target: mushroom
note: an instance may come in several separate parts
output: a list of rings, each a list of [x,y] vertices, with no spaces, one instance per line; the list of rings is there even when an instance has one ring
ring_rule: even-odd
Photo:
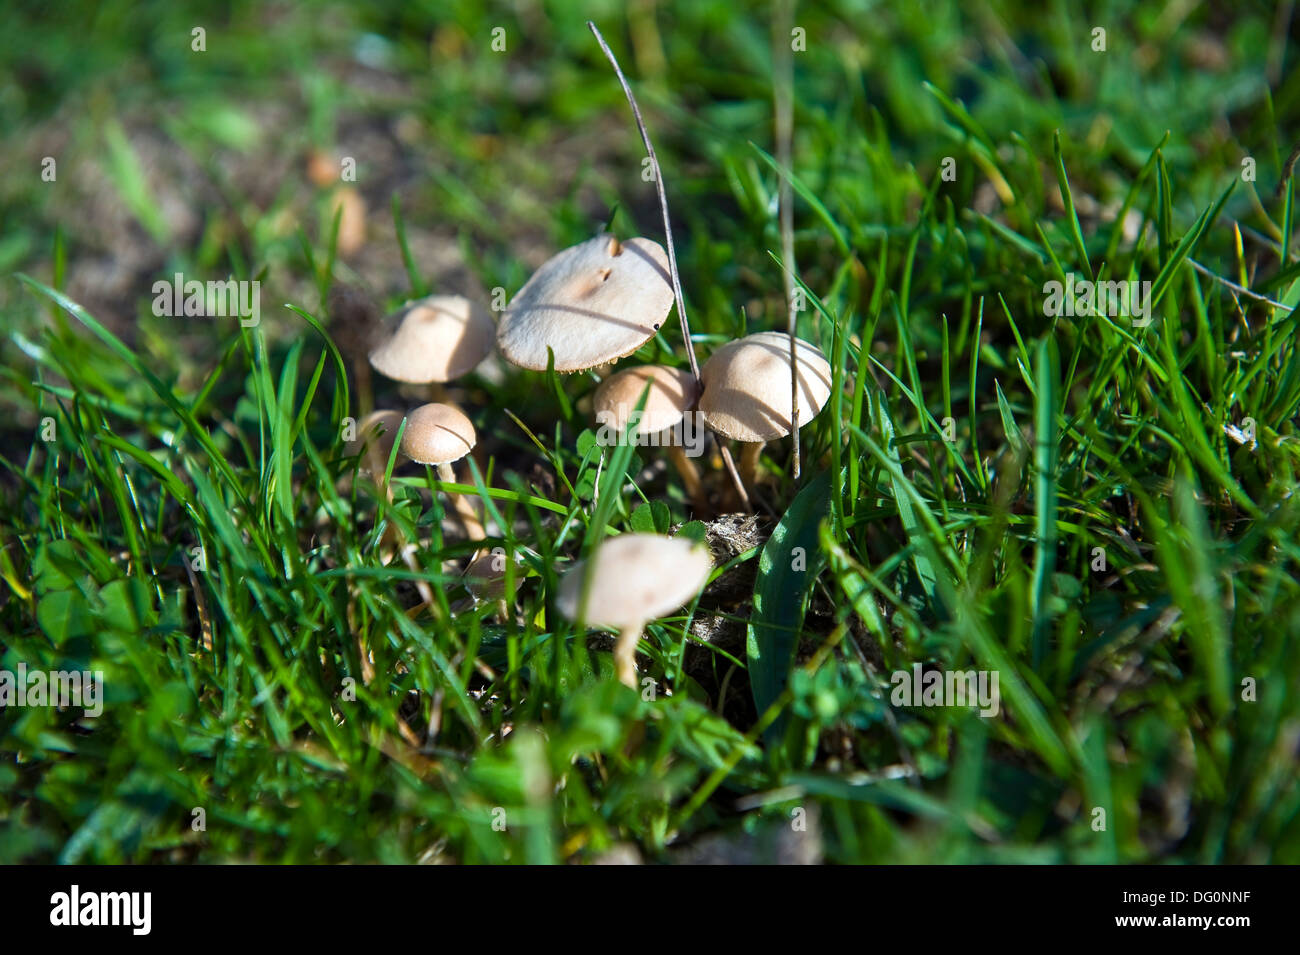
[[[645,623],[680,607],[703,588],[713,567],[709,552],[689,539],[631,532],[602,541],[586,560],[574,565],[560,583],[555,607],[568,619],[593,625],[619,628],[613,659],[618,679],[627,686],[636,688],[635,651]]]
[[[466,456],[476,444],[476,433],[472,424],[462,411],[449,404],[431,403],[418,407],[408,415],[399,450],[404,455],[417,463],[435,466],[440,480],[446,483],[457,483],[451,464]],[[467,535],[475,540],[484,538],[484,528],[470,501],[461,495],[453,495],[455,505]]]
[[[504,357],[517,366],[542,372],[548,368],[548,347],[554,354],[554,370],[567,374],[599,367],[629,355],[655,335],[671,309],[674,299],[665,250],[651,239],[635,238],[622,242],[609,234],[603,234],[558,253],[541,266],[515,295],[496,329],[497,344]]]
[[[739,472],[743,482],[750,487],[756,480],[759,457],[766,442],[792,434],[790,340],[786,333],[762,332],[727,343],[714,352],[702,369],[703,392],[698,406],[708,426],[721,435],[743,443]],[[832,380],[830,365],[823,353],[810,343],[797,338],[795,365],[798,384],[797,422],[801,426],[818,413],[829,398]]]
[[[645,406],[640,418],[634,423],[634,433],[638,435],[665,435],[682,421],[692,407],[695,388],[690,372],[656,365],[646,365],[620,371],[603,381],[596,389],[593,398],[593,409],[599,422],[612,428],[621,436],[627,428],[643,393],[648,388]],[[649,443],[667,444],[669,457],[681,477],[687,493],[698,508],[703,506],[703,490],[698,470],[675,435],[668,435],[666,439]]]
[[[367,211],[365,202],[361,195],[352,185],[338,185],[329,199],[328,212],[325,228],[327,235],[332,229],[335,216],[339,219],[336,243],[336,249],[339,256],[346,259],[358,252],[365,243]]]
[[[504,551],[481,551],[472,558],[462,575],[462,581],[474,604],[487,600],[500,600],[505,592],[505,560]]]
[[[481,550],[472,557],[462,575],[461,581],[469,595],[467,599],[452,605],[452,613],[458,613],[476,607],[486,602],[495,601],[497,615],[502,619],[508,618],[509,610],[506,600],[507,555],[504,548],[498,546],[488,550]],[[526,577],[526,569],[517,553],[512,560],[516,568],[517,582]]]
[[[474,369],[491,351],[495,334],[495,327],[489,313],[481,306],[461,296],[430,296],[408,304],[401,312],[395,331],[369,353],[370,365],[385,376],[398,381],[417,384],[450,382]]]
[[[371,373],[368,355],[382,328],[377,305],[371,296],[359,287],[337,280],[330,286],[326,306],[330,321],[329,332],[340,352],[351,367],[356,385],[353,391],[357,396],[360,415],[367,415],[373,408]]]

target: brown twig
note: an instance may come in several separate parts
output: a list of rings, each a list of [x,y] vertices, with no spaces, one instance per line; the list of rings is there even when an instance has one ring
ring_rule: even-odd
[[[1274,308],[1284,309],[1290,311],[1291,307],[1283,303],[1271,299],[1218,275],[1196,261],[1188,257],[1188,263],[1196,270],[1229,289],[1256,301],[1262,302]]]
[[[800,437],[799,433],[796,340],[797,309],[795,303],[793,221],[792,194],[789,178],[792,168],[793,106],[792,100],[793,59],[789,41],[793,17],[791,0],[782,0],[778,4],[778,16],[774,19],[773,58],[776,74],[774,78],[775,128],[777,159],[783,171],[779,183],[780,227],[782,246],[782,258],[788,314],[787,327],[789,339],[791,374],[792,476],[797,482],[801,472]]]
[[[746,511],[753,512],[753,507],[746,489],[728,448],[725,444],[720,443],[719,448],[725,466],[739,495],[743,506]]]
[[[593,21],[588,20],[587,24],[613,68],[628,101],[644,145],[654,171],[655,182],[663,219],[671,279],[688,362],[695,380],[697,400],[702,390],[702,381],[692,342],[677,263],[665,189],[656,154],[633,93],[619,64],[600,31]],[[751,510],[748,495],[742,484],[730,455],[724,445],[721,452],[735,486],[746,508]]]
[[[669,260],[671,278],[688,361],[696,381],[697,393],[701,386],[700,374],[693,348],[676,259],[665,188],[655,152],[633,93],[613,53],[593,21],[588,20],[587,24],[613,68],[632,110],[634,118],[652,166],[664,224],[667,251]]]

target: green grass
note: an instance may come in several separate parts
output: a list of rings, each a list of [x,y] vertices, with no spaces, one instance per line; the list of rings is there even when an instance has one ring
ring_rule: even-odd
[[[327,15],[106,4],[56,23],[20,9],[0,46],[17,79],[0,98],[8,170],[0,182],[0,302],[0,668],[103,670],[104,715],[31,707],[0,710],[0,861],[583,862],[622,842],[662,862],[702,836],[767,847],[801,807],[811,813],[816,848],[831,862],[1300,862],[1300,790],[1296,776],[1300,665],[1300,263],[1294,251],[1294,183],[1276,192],[1300,112],[1300,79],[1277,54],[1272,9],[1251,2],[1233,14],[1114,4],[1094,23],[1065,5],[901,10],[844,1],[796,11],[808,49],[795,55],[795,255],[807,303],[798,331],[833,359],[833,399],[802,431],[803,478],[787,476],[788,442],[768,446],[757,533],[737,534],[700,599],[646,628],[640,664],[657,686],[648,700],[612,679],[607,640],[589,638],[553,611],[558,577],[605,535],[641,529],[717,537],[735,523],[701,524],[654,448],[600,453],[583,407],[596,379],[519,371],[472,374],[454,392],[479,429],[484,456],[456,477],[504,531],[507,616],[491,601],[469,609],[459,573],[478,546],[445,531],[437,478],[409,465],[395,471],[391,504],[344,452],[343,419],[359,413],[354,334],[326,304],[337,285],[362,289],[387,311],[416,291],[513,295],[538,261],[602,227],[663,240],[627,104],[583,21],[597,20],[638,93],[665,176],[699,359],[740,333],[784,327],[768,8],[709,0],[645,6],[538,4],[524,17],[492,4],[329,6]],[[152,315],[150,284],[173,274],[262,280],[262,325]],[[999,673],[1002,713],[891,706],[889,674],[916,664]],[[355,156],[370,218],[366,254],[341,255],[325,200],[300,174],[309,147]],[[1070,275],[1151,281],[1154,321],[1045,315],[1044,284]],[[390,526],[408,540],[436,600],[416,612],[412,572],[382,544]],[[674,319],[632,362],[686,363]],[[420,400],[376,376],[375,405],[407,409]],[[130,274],[123,287],[86,278],[106,256]],[[58,182],[40,181],[40,157],[58,154]],[[193,26],[206,26],[208,53],[188,51]],[[506,28],[507,52],[490,51],[494,26]],[[1107,27],[1107,52],[1090,49],[1096,25]]]

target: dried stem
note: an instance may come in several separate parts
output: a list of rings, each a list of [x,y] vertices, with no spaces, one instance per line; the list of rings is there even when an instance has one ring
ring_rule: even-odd
[[[629,103],[636,123],[652,166],[662,214],[672,283],[688,361],[696,382],[697,394],[701,387],[700,374],[692,343],[677,264],[665,189],[656,155],[632,91],[614,55],[594,22],[588,20],[587,24],[613,68]]]
[[[726,468],[731,476],[733,484],[738,492],[743,506],[746,511],[752,512],[753,508],[746,488],[737,469],[731,454],[727,446],[720,443],[720,451]]]
[[[1230,289],[1251,299],[1265,303],[1275,308],[1285,309],[1289,311],[1291,307],[1283,303],[1268,298],[1218,275],[1189,257],[1187,262],[1197,271]]]
[[[778,14],[774,22],[773,49],[776,72],[774,78],[775,128],[777,159],[783,171],[779,184],[780,226],[782,246],[782,258],[788,314],[788,328],[791,374],[792,468],[793,479],[798,480],[801,472],[801,444],[799,435],[796,341],[797,310],[795,303],[793,220],[792,192],[789,177],[792,173],[793,106],[792,100],[793,60],[790,44],[793,0],[782,0],[778,4]]]
[[[656,186],[664,223],[666,244],[675,299],[689,365],[695,379],[697,399],[703,388],[699,368],[694,352],[677,263],[665,189],[656,155],[633,93],[614,55],[594,22],[588,21],[588,26],[613,68],[628,101],[648,155],[653,166]],[[723,458],[733,482],[746,508],[750,509],[748,494],[740,479],[728,450],[723,446],[722,451]]]

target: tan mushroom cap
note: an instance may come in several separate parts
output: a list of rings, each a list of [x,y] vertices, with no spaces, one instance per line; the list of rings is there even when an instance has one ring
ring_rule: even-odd
[[[461,296],[430,296],[408,304],[400,313],[400,319],[395,331],[369,353],[371,366],[387,377],[407,383],[448,382],[468,373],[491,352],[495,335],[495,326],[487,309]]]
[[[789,335],[779,332],[763,332],[727,343],[714,352],[702,369],[701,376],[704,389],[698,406],[708,426],[725,437],[744,442],[765,442],[789,435],[792,426],[790,352]],[[796,338],[799,426],[803,426],[822,409],[830,395],[832,378],[829,362],[819,349],[805,341]]]
[[[652,337],[666,319],[674,301],[667,256],[662,247],[650,239],[635,238],[622,242],[606,233],[556,254],[539,268],[514,297],[496,330],[498,347],[507,360],[520,367],[539,371],[547,369],[547,346],[554,352],[556,372],[577,372],[617,360],[633,352]]]
[[[473,559],[465,570],[462,579],[466,588],[476,600],[495,599],[503,595],[505,590],[505,576],[504,557],[498,553],[486,552]]]
[[[635,434],[654,434],[676,426],[693,404],[694,389],[693,376],[688,372],[663,366],[647,365],[626,369],[605,379],[597,388],[593,396],[593,408],[599,422],[608,424],[621,434],[626,428],[646,387],[650,385],[642,415],[637,423]]]
[[[576,621],[579,611],[587,563],[591,568],[585,622],[596,626],[635,627],[679,608],[697,594],[706,582],[713,565],[708,550],[685,538],[671,538],[655,534],[630,533],[604,540],[589,559],[575,564],[560,583],[556,606],[565,617]]]
[[[470,420],[456,407],[439,403],[430,403],[417,408],[407,416],[407,422],[400,447],[400,452],[417,463],[435,465],[449,464],[467,455],[476,444],[476,432]]]
[[[382,474],[386,468],[402,422],[405,417],[401,412],[392,410],[376,410],[363,418],[357,425],[357,437],[345,445],[345,455],[350,456],[360,454],[364,448],[365,454],[360,463],[360,469],[375,474]]]

